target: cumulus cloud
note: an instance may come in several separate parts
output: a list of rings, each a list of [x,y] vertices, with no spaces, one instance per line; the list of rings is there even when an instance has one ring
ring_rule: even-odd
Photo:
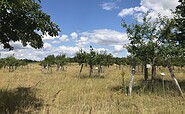
[[[71,33],[71,37],[74,41],[75,40],[78,38],[78,34],[76,32],[72,32],[74,33]]]
[[[45,41],[53,40],[57,38],[59,38],[59,36],[50,36],[47,32],[47,34],[42,36],[42,40]]]
[[[68,35],[62,35],[60,36],[56,39],[51,42],[53,44],[58,44],[64,42],[68,42],[69,40]]]
[[[116,52],[120,52],[124,50],[126,48],[123,48],[123,45],[115,45],[114,48]]]
[[[76,52],[80,50],[82,47],[85,51],[89,52],[89,45],[92,45],[95,50],[99,52],[107,50],[107,53],[112,53],[113,55],[117,55],[114,53],[118,53],[122,51],[121,47],[125,44],[129,42],[126,33],[119,32],[114,30],[104,29],[99,29],[97,30],[89,31],[80,33],[78,34],[74,32],[70,34],[71,38],[75,38],[77,39],[72,42],[73,43],[75,44],[71,46],[66,46],[65,44],[61,46],[58,46],[54,44],[53,45],[54,41],[62,43],[61,42],[61,41],[66,42],[64,41],[69,41],[69,39],[68,35],[62,35],[54,40],[48,41],[44,41],[43,48],[39,49],[35,49],[28,45],[24,47],[23,47],[21,42],[11,42],[11,45],[15,46],[13,51],[6,50],[8,49],[3,49],[3,47],[4,46],[0,45],[0,50],[1,54],[0,58],[4,58],[5,57],[14,55],[16,58],[21,59],[44,60],[43,59],[47,56],[52,54],[54,55],[65,54],[69,57],[71,57],[75,56]]]
[[[119,8],[116,3],[112,2],[107,2],[109,3],[104,3],[99,6],[101,6],[103,10],[111,10]]]
[[[48,43],[44,43],[43,47],[46,48],[51,48],[52,46],[52,45]]]
[[[63,35],[59,38],[61,42],[65,42],[69,41],[68,36],[69,35]]]
[[[149,16],[153,17],[151,18],[156,18],[159,13],[164,16],[164,15],[170,17],[172,17],[173,16],[170,10],[174,10],[178,4],[179,4],[177,0],[171,0],[173,1],[166,0],[162,0],[158,1],[154,0],[141,0],[140,5],[140,6],[128,8],[126,9],[122,9],[121,11],[118,15],[118,16],[123,17],[127,16],[128,15],[132,15],[138,19],[140,21],[141,21],[141,17],[144,16],[140,13],[145,13],[150,10]]]
[[[102,46],[111,46],[116,45],[120,44],[118,45],[123,45],[129,42],[128,37],[127,39],[127,34],[125,33],[119,32],[114,30],[104,29],[100,29],[91,31],[85,32],[83,32],[80,34],[81,36],[79,40],[77,41],[77,45],[80,46],[81,46],[92,43]]]

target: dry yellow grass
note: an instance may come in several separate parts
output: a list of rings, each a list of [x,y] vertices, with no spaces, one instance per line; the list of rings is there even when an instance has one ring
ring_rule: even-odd
[[[58,114],[136,114],[134,113],[143,114],[180,114],[185,113],[185,99],[177,96],[164,95],[158,95],[152,92],[144,93],[139,93],[133,92],[132,96],[128,96],[119,89],[122,83],[121,70],[116,69],[116,67],[112,66],[109,68],[105,68],[104,78],[88,78],[88,68],[86,67],[83,69],[82,78],[78,77],[80,67],[76,64],[67,64],[67,70],[63,71],[56,71],[56,67],[52,69],[52,73],[45,74],[41,71],[41,67],[37,64],[31,64],[29,69],[24,68],[18,68],[15,72],[11,72],[0,70],[0,108],[4,107],[4,110],[0,109],[0,113],[19,113]],[[125,75],[125,81],[128,86],[130,76],[130,71],[129,67],[124,67]],[[185,73],[181,72],[182,73],[176,73],[177,79],[181,81],[185,80],[185,77],[183,77]],[[135,82],[134,87],[138,82],[139,80],[144,79],[142,75],[136,74],[135,78]],[[167,73],[165,80],[172,80],[166,70],[163,71]]]

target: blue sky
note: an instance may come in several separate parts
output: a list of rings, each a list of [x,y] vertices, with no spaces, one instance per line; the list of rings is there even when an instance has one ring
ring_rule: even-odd
[[[42,3],[41,3],[43,11],[50,15],[53,21],[57,23],[60,27],[63,34],[69,34],[73,31],[83,32],[84,31],[90,31],[96,29],[111,29],[121,31],[123,30],[121,26],[120,27],[121,19],[118,15],[118,14],[122,8],[127,8],[135,6],[139,4],[138,0],[133,0],[134,2],[129,1],[131,0],[124,0],[120,1],[116,0],[53,0],[51,1],[42,1]],[[109,10],[106,10],[102,9],[102,5],[106,3],[109,3],[113,5],[113,9],[108,11]]]
[[[162,0],[158,1],[154,0],[41,0],[42,11],[50,15],[52,21],[59,25],[61,31],[58,36],[54,37],[47,35],[43,35],[44,47],[41,49],[34,49],[30,46],[22,47],[21,42],[10,42],[14,47],[14,51],[10,51],[3,49],[1,45],[0,46],[1,57],[9,56],[14,54],[14,56],[20,59],[29,58],[27,59],[41,60],[48,55],[53,54],[55,55],[64,54],[71,57],[75,56],[75,53],[81,48],[87,51],[89,50],[89,46],[91,45],[98,51],[105,50],[109,53],[113,53],[113,56],[124,57],[128,55],[127,50],[122,46],[130,42],[129,41],[125,32],[121,25],[122,19],[123,19],[129,24],[133,23],[135,18],[141,22],[143,14],[149,10],[151,10],[149,15],[154,18],[160,13],[167,16],[172,17],[170,9],[174,9],[179,3],[175,0],[170,1],[168,0]]]

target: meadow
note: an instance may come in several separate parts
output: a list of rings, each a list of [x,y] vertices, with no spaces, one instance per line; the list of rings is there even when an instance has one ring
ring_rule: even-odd
[[[132,96],[127,96],[126,87],[125,86],[128,86],[131,75],[129,66],[123,66],[123,71],[125,72],[124,81],[125,85],[123,88],[122,83],[123,83],[122,70],[118,69],[115,65],[109,67],[105,67],[105,71],[102,75],[102,77],[97,77],[97,71],[94,70],[93,76],[90,78],[88,77],[89,67],[84,67],[81,78],[79,75],[80,66],[76,63],[66,65],[64,71],[56,71],[55,65],[52,69],[52,73],[50,72],[47,73],[42,71],[41,66],[37,63],[33,64],[29,64],[27,68],[19,68],[13,72],[9,72],[8,70],[0,69],[0,114],[17,114],[21,113],[28,114],[150,114],[181,114],[185,113],[185,98],[179,96],[178,91],[175,86],[167,70],[168,69],[163,68],[160,72],[158,69],[157,74],[159,79],[156,83],[154,91],[149,91],[151,90],[147,86],[149,82],[144,82],[143,75],[142,73],[136,71],[133,88]],[[182,89],[185,93],[185,70],[184,68],[179,71],[176,68],[175,73],[176,77]],[[161,71],[165,73],[165,92],[162,88],[161,77],[159,74]]]

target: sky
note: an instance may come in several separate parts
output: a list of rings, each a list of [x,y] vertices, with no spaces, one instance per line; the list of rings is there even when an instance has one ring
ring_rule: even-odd
[[[133,23],[136,19],[141,23],[143,14],[150,10],[149,16],[150,16],[154,19],[158,14],[165,15],[169,17],[173,17],[172,16],[170,9],[174,10],[178,4],[178,0],[159,0],[161,1],[153,0],[41,0],[42,11],[46,13],[51,16],[51,20],[55,23],[59,25],[61,31],[58,36],[52,37],[48,35],[44,35],[43,38],[44,45],[42,49],[35,49],[30,46],[23,47],[20,42],[11,42],[12,46],[14,47],[14,51],[5,50],[0,44],[0,58],[2,58],[13,55],[18,59],[22,59],[43,60],[46,56],[51,55],[55,55],[65,54],[69,57],[74,57],[76,52],[82,49],[88,52],[90,45],[97,51],[106,51],[116,57],[125,57],[129,54],[123,46],[129,43],[129,41],[125,29],[121,25],[122,19],[124,19],[127,24]]]

